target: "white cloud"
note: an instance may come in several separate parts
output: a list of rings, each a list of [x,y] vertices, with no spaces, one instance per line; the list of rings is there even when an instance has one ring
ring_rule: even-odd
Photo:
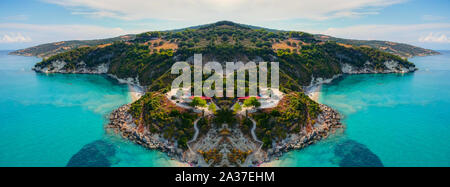
[[[420,42],[429,43],[450,43],[450,38],[446,36],[448,35],[442,34],[437,34],[431,33],[426,36],[420,37],[419,40]]]
[[[16,33],[14,34],[4,34],[2,38],[0,39],[0,43],[21,43],[30,42],[32,41],[30,37],[22,35],[21,33]]]
[[[315,0],[125,0],[52,0],[42,0],[50,3],[60,5],[68,8],[75,14],[83,14],[91,16],[117,18],[115,19],[132,20],[153,19],[172,20],[197,21],[238,20],[241,22],[256,21],[297,19],[298,18],[316,20],[325,20],[334,18],[351,17],[357,17],[370,14],[377,14],[379,9],[391,5],[404,2],[407,0],[323,0],[319,1]]]
[[[418,39],[424,36],[429,34],[431,32],[435,33],[450,34],[450,23],[432,23],[428,24],[420,24],[398,25],[360,25],[347,27],[335,28],[329,28],[323,31],[313,30],[309,32],[315,33],[319,33],[338,37],[345,38],[353,39],[370,40],[383,40],[400,42],[409,43],[413,44],[418,42]]]
[[[19,15],[9,16],[1,18],[2,20],[13,21],[25,21],[29,19],[29,16],[28,15],[24,15],[23,14]]]
[[[438,21],[446,19],[446,17],[433,15],[423,15],[421,19],[425,21]]]
[[[59,41],[72,40],[77,40],[98,39],[118,36],[133,33],[137,33],[141,31],[126,31],[120,28],[110,28],[97,26],[87,25],[44,25],[30,24],[8,23],[0,23],[0,36],[4,36],[1,41],[4,43],[16,41],[16,42],[32,42],[32,44],[39,44]],[[15,35],[8,35],[8,33],[20,33]],[[31,41],[31,37],[33,40]]]

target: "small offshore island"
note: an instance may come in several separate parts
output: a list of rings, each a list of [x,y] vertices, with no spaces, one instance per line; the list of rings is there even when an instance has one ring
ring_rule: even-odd
[[[213,24],[175,31],[150,32],[94,44],[90,46],[78,46],[74,45],[70,48],[60,48],[64,43],[49,47],[54,53],[44,52],[47,58],[33,68],[36,72],[47,73],[64,73],[105,74],[146,91],[132,103],[125,105],[112,112],[107,130],[144,147],[165,152],[172,158],[191,166],[208,167],[222,167],[226,166],[243,167],[257,166],[278,159],[285,152],[304,148],[345,129],[341,122],[340,114],[328,106],[317,103],[312,94],[322,84],[327,83],[344,74],[407,73],[416,71],[415,65],[401,57],[433,55],[439,53],[403,44],[396,44],[391,46],[371,45],[370,41],[360,42],[360,46],[343,39],[336,41],[331,37],[300,32],[270,31],[266,29],[226,22],[220,22]],[[259,98],[253,97],[229,99],[225,98],[182,98],[174,96],[177,91],[170,88],[172,82],[176,77],[170,74],[171,65],[178,61],[186,61],[192,64],[194,54],[203,54],[203,62],[216,61],[223,63],[233,61],[252,62],[280,62],[280,90],[271,90],[279,97],[273,102],[263,97]],[[12,54],[39,55],[27,49]],[[416,53],[410,54],[415,50],[421,50]],[[385,45],[394,44],[387,41]]]

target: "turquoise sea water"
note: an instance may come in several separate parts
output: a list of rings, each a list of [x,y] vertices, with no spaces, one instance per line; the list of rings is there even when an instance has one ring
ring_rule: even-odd
[[[409,60],[415,63],[420,70],[414,73],[402,75],[398,74],[380,75],[352,75],[341,78],[323,86],[319,101],[338,110],[344,117],[343,122],[346,126],[345,132],[336,135],[330,139],[301,151],[296,151],[286,154],[278,164],[282,166],[339,166],[343,158],[335,153],[342,145],[341,143],[351,139],[367,149],[363,153],[355,151],[349,158],[354,158],[371,163],[372,159],[366,159],[368,155],[376,155],[380,159],[384,166],[450,166],[450,51],[442,51],[443,55],[427,57],[417,57]]]
[[[7,51],[0,51],[0,166],[66,166],[72,156],[79,152],[84,146],[101,139],[114,151],[113,155],[104,156],[102,152],[89,151],[81,155],[80,160],[95,158],[91,155],[97,152],[99,157],[105,157],[111,166],[168,166],[172,164],[164,154],[154,151],[148,151],[105,132],[104,128],[108,114],[114,109],[131,101],[127,85],[120,85],[116,81],[100,75],[64,75],[58,74],[52,75],[38,74],[30,70],[34,64],[41,60],[37,58],[13,56],[7,55]]]

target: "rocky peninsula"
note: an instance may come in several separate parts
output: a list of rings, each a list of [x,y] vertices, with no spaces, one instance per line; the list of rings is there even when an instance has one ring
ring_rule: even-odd
[[[162,137],[161,134],[151,133],[147,127],[136,125],[131,113],[129,115],[130,104],[121,107],[110,114],[110,122],[106,128],[120,135],[124,138],[149,149],[155,150],[159,150],[166,153],[173,159],[194,166],[206,167],[213,166],[217,167],[222,166],[234,166],[243,167],[256,166],[276,160],[288,151],[302,149],[330,136],[339,130],[343,130],[344,126],[340,122],[340,115],[328,106],[320,105],[322,112],[317,119],[316,123],[305,128],[298,134],[292,133],[284,140],[272,148],[266,150],[262,149],[262,142],[249,135],[245,135],[240,129],[228,127],[228,125],[212,128],[208,133],[189,144],[189,148],[184,150],[179,148],[173,143]],[[231,155],[237,151],[245,157],[238,162],[232,159]],[[206,153],[217,150],[215,157],[220,157],[220,159],[208,159]]]
[[[159,134],[151,133],[146,127],[136,125],[131,114],[128,113],[131,104],[127,104],[115,110],[111,113],[109,118],[110,122],[106,125],[107,130],[111,130],[115,133],[121,135],[125,139],[129,140],[146,148],[154,150],[158,150],[167,153],[171,157],[183,162],[187,162],[183,158],[184,151],[182,149],[178,148],[172,143],[165,139]]]

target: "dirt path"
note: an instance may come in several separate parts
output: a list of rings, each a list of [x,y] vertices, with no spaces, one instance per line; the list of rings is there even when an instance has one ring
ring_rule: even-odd
[[[249,117],[249,118],[252,122],[253,123],[253,127],[251,131],[251,134],[253,138],[256,142],[260,143],[261,145],[257,151],[255,152],[261,152],[259,151],[263,148],[262,147],[264,144],[262,141],[258,140],[257,135],[256,137],[255,131],[257,126],[255,125],[257,124],[255,120]]]
[[[196,141],[198,137],[199,133],[199,130],[197,124],[202,117],[198,118],[195,122],[194,120],[194,125],[195,133],[193,137],[193,139],[188,142],[187,141],[187,145],[189,149],[192,153],[195,153],[191,148],[189,144],[190,144]]]

